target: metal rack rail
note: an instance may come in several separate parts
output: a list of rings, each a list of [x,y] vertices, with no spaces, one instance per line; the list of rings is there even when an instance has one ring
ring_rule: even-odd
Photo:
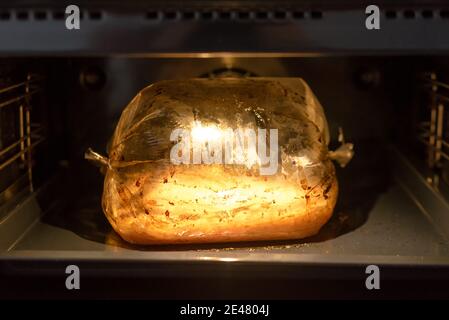
[[[0,176],[4,175],[9,177],[6,186],[2,185],[0,191],[0,205],[7,201],[19,188],[18,183],[24,181],[30,192],[34,191],[33,182],[33,149],[45,140],[45,133],[41,124],[33,122],[31,117],[32,111],[33,97],[42,92],[44,78],[38,75],[29,73],[24,81],[12,84],[4,87],[0,87]],[[9,126],[6,122],[12,120],[17,123]],[[14,164],[19,170],[13,170]]]
[[[448,164],[449,158],[449,120],[448,116],[449,98],[449,84],[441,81],[437,77],[436,73],[430,73],[425,76],[424,87],[426,91],[428,99],[428,106],[429,114],[427,119],[418,124],[418,139],[427,146],[427,163],[429,168],[436,171],[435,175],[431,179],[433,185],[438,185],[441,173],[441,168],[443,176],[445,168]]]

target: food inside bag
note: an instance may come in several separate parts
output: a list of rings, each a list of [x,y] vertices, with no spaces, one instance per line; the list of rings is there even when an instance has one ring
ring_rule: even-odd
[[[331,155],[328,150],[329,133],[322,107],[305,82],[299,78],[221,78],[162,81],[151,85],[139,92],[122,113],[111,142],[107,159],[90,150],[85,156],[102,164],[106,170],[102,203],[106,216],[117,233],[128,242],[139,244],[201,243],[293,239],[315,235],[331,216],[337,199],[338,187]],[[352,145],[346,143],[343,155],[345,164],[352,156]]]

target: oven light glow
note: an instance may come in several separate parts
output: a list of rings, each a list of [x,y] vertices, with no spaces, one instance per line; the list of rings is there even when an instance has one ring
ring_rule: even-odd
[[[278,148],[278,133],[277,129],[265,129],[241,128],[235,129],[229,128],[221,129],[215,124],[204,126],[199,121],[195,121],[190,127],[190,130],[178,128],[174,129],[170,135],[170,141],[178,142],[172,148],[170,152],[170,160],[174,165],[185,164],[209,164],[246,165],[248,169],[257,164],[261,175],[272,175],[277,174],[279,149]],[[269,134],[269,147],[267,144],[267,134]]]
[[[216,126],[202,126],[201,122],[195,122],[194,126],[192,128],[191,132],[192,138],[196,141],[200,142],[211,141],[216,141],[221,139],[222,135],[222,133],[220,129]]]

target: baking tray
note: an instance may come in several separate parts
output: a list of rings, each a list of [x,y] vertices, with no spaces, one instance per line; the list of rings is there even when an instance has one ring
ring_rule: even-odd
[[[449,206],[442,197],[429,186],[421,175],[401,153],[389,147],[387,160],[377,166],[378,160],[371,155],[371,162],[359,149],[360,166],[355,162],[352,169],[339,170],[340,190],[340,199],[331,221],[315,236],[307,239],[290,241],[170,246],[134,246],[123,241],[110,227],[101,210],[101,176],[94,174],[96,182],[90,189],[70,181],[74,175],[62,178],[63,184],[73,183],[76,188],[66,188],[70,194],[69,199],[58,193],[61,189],[60,182],[43,188],[23,201],[0,222],[0,261],[35,260],[42,261],[79,259],[100,261],[167,262],[199,263],[208,261],[283,264],[372,264],[449,266]],[[45,198],[50,199],[48,209],[42,209]],[[362,180],[359,170],[367,172]]]

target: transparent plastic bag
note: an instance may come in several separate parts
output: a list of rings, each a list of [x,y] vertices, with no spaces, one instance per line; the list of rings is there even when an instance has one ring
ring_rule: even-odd
[[[289,239],[306,237],[316,234],[331,216],[337,197],[337,180],[331,158],[341,158],[343,165],[352,157],[352,144],[346,144],[332,156],[328,151],[329,133],[322,107],[305,82],[299,78],[221,78],[162,81],[146,87],[131,101],[122,114],[109,147],[109,159],[90,151],[85,154],[87,158],[99,162],[106,170],[102,203],[105,214],[116,232],[128,242],[142,244],[198,243]]]

